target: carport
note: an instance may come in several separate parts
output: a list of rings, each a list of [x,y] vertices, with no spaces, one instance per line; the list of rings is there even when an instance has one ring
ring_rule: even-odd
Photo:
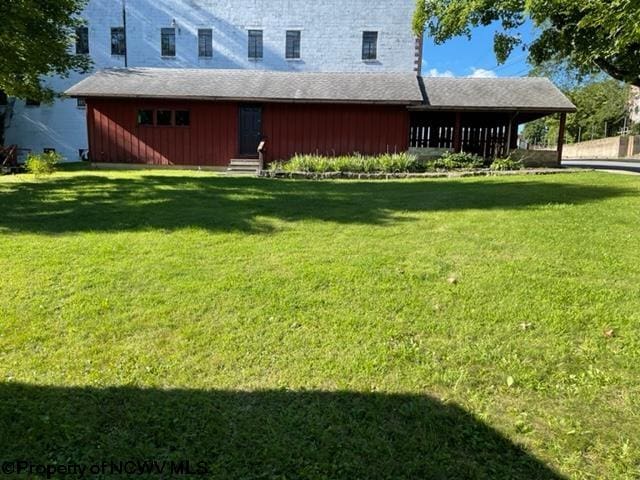
[[[421,79],[425,100],[424,104],[410,107],[410,148],[447,149],[457,152],[463,151],[476,154],[486,158],[505,157],[518,146],[518,128],[523,124],[550,115],[560,115],[557,152],[559,164],[561,158],[567,113],[575,112],[576,108],[552,82],[545,78],[426,78]]]

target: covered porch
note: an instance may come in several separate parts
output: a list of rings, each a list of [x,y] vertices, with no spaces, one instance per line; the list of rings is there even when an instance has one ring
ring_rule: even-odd
[[[549,80],[537,78],[463,79],[424,78],[424,86],[426,102],[422,105],[410,107],[410,148],[437,152],[443,150],[472,153],[487,159],[505,157],[518,148],[518,132],[521,125],[549,115],[559,115],[560,123],[556,155],[557,163],[561,160],[567,114],[576,111],[573,105]]]

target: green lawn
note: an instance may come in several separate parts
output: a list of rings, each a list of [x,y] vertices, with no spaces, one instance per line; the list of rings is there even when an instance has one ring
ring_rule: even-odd
[[[640,177],[597,173],[383,182],[305,182],[223,177],[201,172],[124,172],[65,171],[40,181],[28,176],[0,177],[0,459],[62,464],[145,459],[203,462],[211,478],[427,479],[631,479],[640,477]]]

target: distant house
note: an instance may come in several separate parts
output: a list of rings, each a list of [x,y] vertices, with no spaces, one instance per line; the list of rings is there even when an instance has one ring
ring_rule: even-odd
[[[69,89],[67,95],[83,99],[87,106],[90,158],[95,162],[193,165],[226,168],[233,160],[257,158],[258,143],[265,141],[267,160],[286,160],[297,153],[348,154],[356,152],[370,154],[405,151],[409,148],[462,150],[488,157],[505,155],[517,146],[517,131],[520,124],[554,113],[561,115],[563,125],[566,114],[576,108],[549,80],[541,78],[485,79],[423,78],[414,73],[303,73],[230,70],[125,69],[98,72]]]

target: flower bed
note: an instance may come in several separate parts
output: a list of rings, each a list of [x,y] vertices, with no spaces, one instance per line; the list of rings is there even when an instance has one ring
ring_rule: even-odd
[[[375,156],[354,155],[331,157],[315,155],[297,155],[287,162],[274,162],[269,165],[269,169],[261,173],[262,176],[277,178],[355,178],[360,179],[415,178],[481,176],[497,174],[530,173],[538,174],[563,172],[567,169],[524,169],[521,162],[508,158],[486,161],[479,156],[466,153],[454,153],[448,152],[434,160],[421,161],[414,155],[407,153],[398,153]]]

